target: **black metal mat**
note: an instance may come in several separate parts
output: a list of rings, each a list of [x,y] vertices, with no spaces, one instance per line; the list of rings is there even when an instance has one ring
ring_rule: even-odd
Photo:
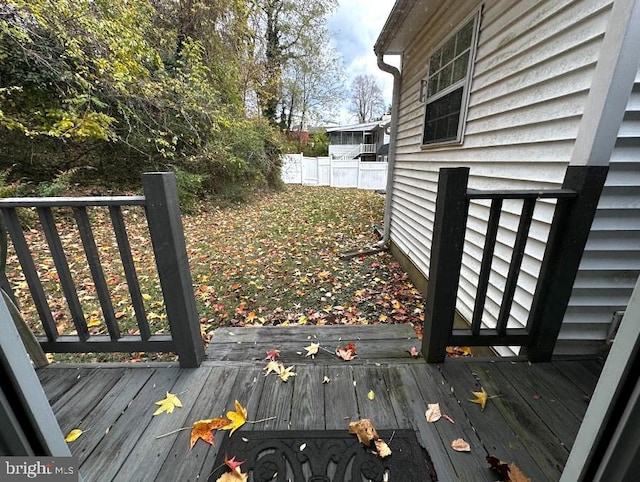
[[[337,431],[255,431],[237,432],[230,438],[226,432],[223,439],[215,442],[220,443],[214,471],[209,478],[209,482],[214,482],[228,469],[224,465],[225,455],[244,462],[240,469],[249,474],[249,482],[427,482],[437,480],[429,454],[419,444],[413,430],[378,430],[380,438],[387,442],[392,451],[391,455],[383,459],[359,443],[356,436],[341,430]]]

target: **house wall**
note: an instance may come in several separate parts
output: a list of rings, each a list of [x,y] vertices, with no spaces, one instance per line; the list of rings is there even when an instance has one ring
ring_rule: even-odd
[[[393,196],[391,202],[391,240],[415,265],[425,277],[428,273],[438,171],[441,167],[469,166],[471,170],[470,187],[481,189],[524,188],[554,188],[560,185],[570,158],[611,10],[611,0],[549,0],[537,1],[489,0],[484,3],[464,141],[462,146],[421,149],[424,105],[419,102],[420,80],[425,77],[429,52],[479,7],[481,2],[458,1],[442,2],[440,9],[424,19],[426,23],[404,53],[400,100]],[[526,322],[554,205],[546,203],[537,208],[510,319],[510,326],[522,325]],[[488,213],[487,205],[471,204],[457,309],[467,319],[471,317]],[[507,213],[503,217],[483,320],[489,327],[495,323],[517,224],[518,204],[506,204]],[[571,331],[563,331],[563,340],[572,343],[576,337]]]
[[[584,350],[587,345],[599,345],[608,334],[613,313],[626,307],[640,272],[640,73],[639,69],[610,162],[610,169],[585,251],[561,332],[558,341],[557,350],[564,353]]]

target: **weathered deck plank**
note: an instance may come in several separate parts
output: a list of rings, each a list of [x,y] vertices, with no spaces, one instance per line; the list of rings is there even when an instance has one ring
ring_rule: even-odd
[[[511,463],[517,460],[517,464],[525,474],[533,480],[553,480],[558,477],[554,468],[545,466],[539,467],[535,458],[530,455],[526,447],[501,414],[493,405],[494,399],[490,399],[484,411],[476,404],[472,404],[469,400],[473,399],[472,391],[478,391],[482,388],[472,371],[471,364],[457,361],[443,365],[443,372],[461,406],[465,408],[465,414],[480,435],[482,444],[486,453],[505,460],[508,453],[512,460],[506,460]]]
[[[234,329],[234,336],[225,331],[207,352],[209,357],[218,345],[236,361],[225,361],[221,351],[219,359],[206,361],[200,369],[185,369],[159,364],[144,365],[120,364],[74,367],[52,366],[39,370],[39,375],[64,432],[79,427],[86,431],[70,448],[79,459],[84,480],[152,481],[157,480],[205,480],[213,469],[219,443],[210,446],[200,441],[189,451],[189,428],[164,437],[156,438],[201,419],[224,416],[237,399],[248,410],[248,420],[272,419],[255,424],[246,423],[233,437],[250,437],[253,430],[346,430],[350,421],[369,417],[378,429],[414,428],[421,444],[427,449],[440,480],[495,481],[484,459],[488,452],[517,465],[533,480],[557,480],[597,379],[598,361],[558,361],[548,364],[478,360],[448,360],[444,365],[427,365],[420,359],[408,358],[407,347],[415,344],[411,328],[396,326],[357,327],[294,327],[262,329]],[[265,350],[273,348],[280,349],[285,366],[294,365],[297,375],[285,383],[274,375],[264,376]],[[314,340],[332,351],[337,344],[356,343],[360,357],[347,363],[322,350],[316,358],[304,357],[304,347]],[[156,403],[169,391],[179,394],[184,406],[169,415],[152,416]],[[426,404],[437,402],[455,424],[443,419],[433,425],[425,421]],[[481,385],[492,397],[485,411],[468,400]],[[451,447],[452,440],[463,437],[472,447],[472,453],[457,453]],[[230,337],[242,342],[229,342]]]

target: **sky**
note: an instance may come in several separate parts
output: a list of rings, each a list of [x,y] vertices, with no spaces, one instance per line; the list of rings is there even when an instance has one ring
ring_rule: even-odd
[[[373,51],[373,47],[396,0],[339,0],[339,6],[335,14],[328,19],[328,28],[338,50],[344,58],[346,79],[344,84],[348,87],[353,79],[360,74],[371,74],[375,76],[383,90],[385,103],[387,105],[391,104],[393,80],[392,75],[378,69],[376,56]],[[347,102],[340,110],[340,115],[338,121],[342,124],[355,123],[356,119],[348,113]]]

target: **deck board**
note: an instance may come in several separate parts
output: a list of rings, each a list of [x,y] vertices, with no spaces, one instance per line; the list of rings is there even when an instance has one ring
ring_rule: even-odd
[[[86,432],[69,447],[78,458],[84,480],[146,481],[151,480],[205,480],[212,471],[219,447],[199,441],[189,450],[190,429],[156,438],[201,419],[224,416],[237,399],[248,409],[248,420],[273,419],[244,425],[233,437],[250,437],[253,430],[346,430],[350,421],[368,417],[379,430],[412,428],[433,461],[439,480],[495,481],[484,460],[487,452],[518,465],[532,480],[557,480],[567,457],[603,363],[596,360],[556,361],[546,364],[472,358],[449,360],[438,366],[408,357],[408,346],[420,346],[409,326],[382,325],[359,327],[306,327],[225,329],[215,336],[201,368],[181,369],[174,364],[111,364],[98,367],[53,365],[37,371],[63,431],[81,427]],[[313,341],[332,351],[337,344],[356,343],[360,357],[347,363],[322,350],[314,359],[304,356],[304,347]],[[285,383],[272,374],[265,376],[265,351],[278,348],[286,365],[294,365],[297,375]],[[153,416],[154,402],[164,398],[167,391],[178,394],[184,405],[172,413]],[[425,421],[426,404],[437,402],[455,424],[442,419],[433,425]],[[484,411],[468,400],[481,385],[492,397]],[[455,438],[464,438],[472,447],[472,453],[457,453],[449,446]]]

